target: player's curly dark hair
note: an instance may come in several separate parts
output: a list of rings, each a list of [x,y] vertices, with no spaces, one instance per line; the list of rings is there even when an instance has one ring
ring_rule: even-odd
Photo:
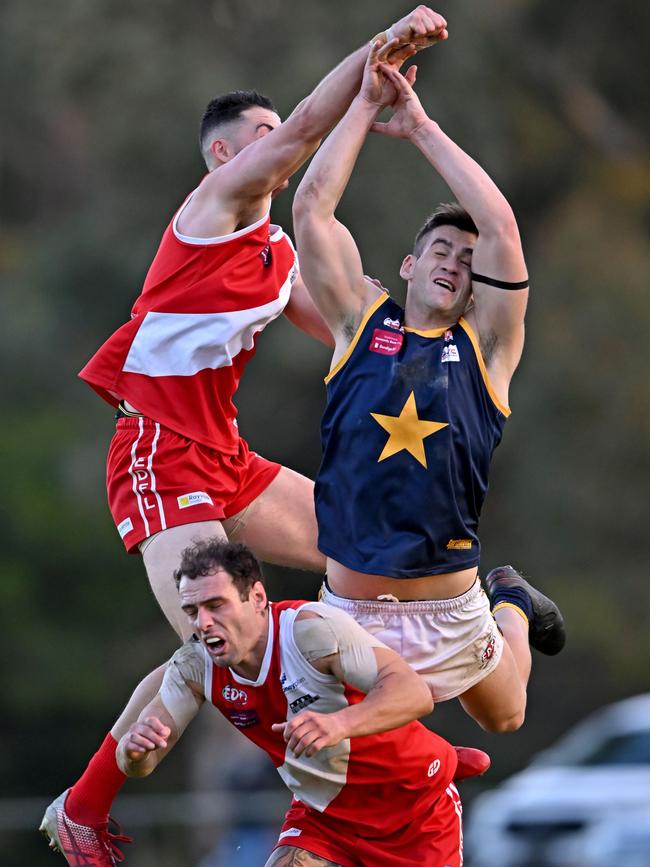
[[[179,567],[174,573],[174,579],[178,588],[182,578],[193,580],[221,569],[229,574],[243,602],[248,599],[251,588],[258,580],[264,585],[264,577],[259,563],[250,549],[246,545],[229,542],[219,537],[197,541],[183,550]]]
[[[209,102],[201,119],[199,134],[199,144],[202,152],[206,146],[207,140],[216,127],[236,119],[247,109],[256,106],[278,113],[271,99],[254,90],[237,90],[216,97]]]
[[[441,203],[427,219],[418,232],[415,238],[413,251],[416,256],[421,255],[424,246],[423,239],[432,231],[440,225],[449,225],[478,236],[478,230],[470,214],[456,202],[451,203]]]

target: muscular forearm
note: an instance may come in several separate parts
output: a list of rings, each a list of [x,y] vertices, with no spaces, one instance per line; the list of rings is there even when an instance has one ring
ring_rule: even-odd
[[[495,232],[514,231],[518,236],[515,219],[511,207],[496,185],[484,170],[467,154],[448,137],[433,120],[427,119],[411,133],[410,138],[447,184],[460,204],[470,213],[482,237]]]
[[[367,46],[364,45],[345,59],[322,80],[310,95],[303,100],[296,108],[294,114],[301,116],[303,124],[305,124],[310,137],[319,139],[325,136],[341,118],[358,92],[368,51]]]
[[[375,685],[361,702],[343,709],[335,714],[346,730],[348,737],[362,736],[387,731],[406,724],[431,712],[433,708],[433,701],[429,690],[424,681],[413,671],[413,677],[405,677],[401,673],[388,673],[380,677]]]

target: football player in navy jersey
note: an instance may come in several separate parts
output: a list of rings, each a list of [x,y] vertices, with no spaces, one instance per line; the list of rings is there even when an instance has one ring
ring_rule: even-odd
[[[187,637],[171,575],[183,548],[193,539],[222,535],[247,543],[266,561],[323,572],[324,558],[317,548],[312,481],[251,451],[238,431],[233,398],[259,332],[282,312],[303,329],[329,342],[329,333],[298,277],[293,247],[282,230],[269,222],[271,200],[319,145],[321,139],[341,116],[359,87],[367,49],[365,45],[346,57],[282,123],[270,100],[254,91],[235,91],[211,101],[201,122],[200,145],[208,172],[170,220],[129,319],[109,337],[79,375],[117,410],[117,423],[107,463],[107,493],[116,528],[128,552],[141,554],[152,589],[167,619],[181,638]],[[110,867],[114,862],[106,847],[108,811],[125,778],[115,763],[116,741],[156,691],[163,676],[163,666],[142,683],[77,782],[49,808],[40,828],[52,839],[62,827],[78,829],[65,859],[91,867]],[[422,4],[380,34],[388,61],[399,64],[418,50],[447,37],[445,18]]]
[[[509,412],[507,390],[522,353],[528,280],[517,224],[511,207],[489,176],[427,116],[414,90],[416,67],[403,74],[382,63],[378,42],[371,47],[361,89],[351,107],[310,164],[294,199],[294,222],[303,278],[337,342],[327,383],[327,404],[322,423],[323,457],[315,488],[320,550],[327,556],[327,577],[321,599],[351,613],[366,628],[400,653],[428,682],[436,702],[458,696],[467,711],[488,731],[511,731],[523,723],[531,662],[530,645],[547,654],[558,653],[565,641],[564,625],[558,607],[508,566],[493,570],[486,578],[489,600],[478,578],[479,554],[478,519],[487,488],[489,466]],[[421,229],[399,272],[408,286],[404,310],[364,274],[357,244],[334,214],[370,130],[413,143],[452,190],[459,203],[439,207]],[[388,105],[394,111],[388,123],[377,123],[378,113]]]

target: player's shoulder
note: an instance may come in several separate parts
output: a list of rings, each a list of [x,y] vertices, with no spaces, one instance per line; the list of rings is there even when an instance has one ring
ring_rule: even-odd
[[[185,673],[191,672],[195,673],[198,665],[202,669],[205,663],[205,654],[201,643],[193,635],[177,649],[171,658],[169,664],[175,666]]]

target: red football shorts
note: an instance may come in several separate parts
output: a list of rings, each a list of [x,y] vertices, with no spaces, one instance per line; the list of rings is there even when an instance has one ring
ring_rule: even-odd
[[[189,523],[229,518],[241,511],[266,489],[281,469],[280,465],[262,458],[250,450],[243,439],[239,439],[239,452],[234,455],[224,454],[181,436],[149,418],[118,418],[115,434],[110,445],[107,461],[107,489],[110,511],[128,553],[136,553],[139,542],[164,529]]]
[[[344,822],[314,810],[295,800],[287,813],[276,846],[292,846],[331,860],[343,867],[397,867],[463,867],[462,838],[462,807],[457,788],[452,783],[433,803],[429,811],[422,816],[404,815],[405,824],[400,830],[389,835],[368,837],[356,834],[354,821]],[[399,802],[391,805],[395,812],[399,810]],[[359,812],[365,808],[360,803]]]

